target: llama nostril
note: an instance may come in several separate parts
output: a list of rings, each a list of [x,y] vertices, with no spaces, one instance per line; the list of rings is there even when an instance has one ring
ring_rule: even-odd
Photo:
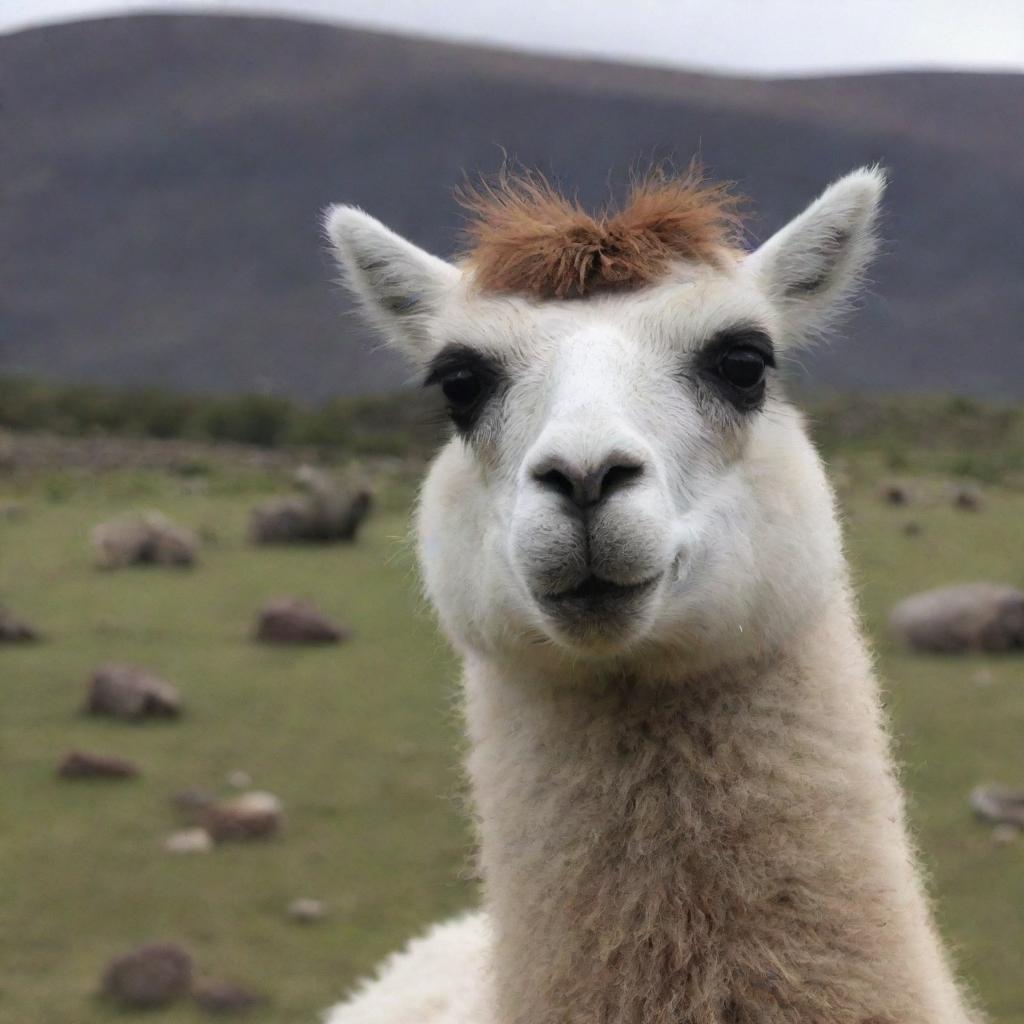
[[[544,471],[538,471],[533,474],[534,478],[543,488],[575,500],[575,487],[573,481],[564,473],[556,468],[550,468]]]
[[[643,465],[632,463],[624,463],[610,466],[605,472],[599,483],[598,492],[598,500],[604,499],[613,492],[627,486],[643,474]]]
[[[588,471],[577,469],[560,461],[555,466],[549,461],[531,475],[542,488],[567,498],[580,508],[584,508],[596,505],[613,493],[626,487],[644,473],[642,464],[617,458],[611,458],[595,469]]]

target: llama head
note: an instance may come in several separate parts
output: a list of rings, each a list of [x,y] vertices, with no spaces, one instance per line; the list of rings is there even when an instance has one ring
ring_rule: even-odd
[[[732,248],[715,232],[675,251],[663,238],[630,234],[607,219],[567,234],[575,248],[560,262],[543,243],[537,251],[549,266],[504,271],[494,249],[452,264],[427,254],[357,209],[333,207],[326,227],[348,284],[370,320],[411,359],[427,385],[441,389],[455,430],[424,485],[419,517],[419,547],[427,588],[449,634],[466,653],[506,653],[566,664],[602,662],[616,669],[657,662],[657,651],[703,666],[756,653],[779,641],[842,581],[842,562],[830,494],[799,418],[782,397],[775,364],[826,326],[851,295],[873,250],[873,224],[884,183],[880,171],[863,168],[834,183],[810,207],[751,254]],[[623,251],[642,254],[637,275],[600,274]],[[532,228],[565,233],[549,210]],[[572,298],[559,298],[555,284],[579,281]],[[586,287],[595,266],[598,287]]]

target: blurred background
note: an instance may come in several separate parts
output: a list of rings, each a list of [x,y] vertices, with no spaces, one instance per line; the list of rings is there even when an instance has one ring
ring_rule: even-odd
[[[431,920],[476,902],[467,813],[462,808],[454,664],[418,596],[407,532],[415,485],[443,433],[435,409],[351,313],[323,244],[318,217],[328,202],[356,203],[430,251],[454,253],[463,221],[453,188],[510,160],[539,169],[595,207],[618,193],[632,170],[663,160],[684,168],[692,158],[750,198],[752,247],[801,210],[832,179],[865,162],[890,169],[882,251],[867,294],[840,337],[785,368],[838,488],[866,621],[879,653],[914,822],[945,934],[995,1024],[1024,1024],[1024,528],[1024,9],[1017,0],[913,0],[835,5],[796,0],[549,2],[281,0],[235,3],[8,0],[0,7],[0,752],[5,777],[0,844],[0,1022],[109,1022],[155,1004],[168,1024],[236,1011],[256,1021],[310,1021],[384,954]],[[933,621],[910,633],[889,623],[893,607],[919,591],[982,582],[932,600]]]

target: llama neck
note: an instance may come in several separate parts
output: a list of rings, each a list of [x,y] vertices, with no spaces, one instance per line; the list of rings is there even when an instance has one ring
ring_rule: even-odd
[[[514,677],[488,664],[471,666],[467,679],[471,777],[481,821],[481,859],[496,941],[494,969],[500,1024],[932,1024],[966,1021],[934,934],[911,861],[899,792],[892,778],[873,680],[847,613],[825,623],[797,652],[720,676],[661,684],[631,680],[559,687]]]

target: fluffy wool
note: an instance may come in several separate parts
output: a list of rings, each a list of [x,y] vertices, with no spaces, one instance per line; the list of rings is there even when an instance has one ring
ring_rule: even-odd
[[[842,179],[756,252],[720,261],[676,257],[642,288],[601,291],[570,304],[480,290],[476,271],[432,258],[357,210],[333,210],[328,227],[346,277],[370,316],[419,366],[447,367],[462,394],[468,379],[480,383],[472,419],[437,457],[422,491],[417,528],[425,586],[446,633],[462,657],[469,776],[477,816],[485,916],[438,930],[397,957],[331,1017],[331,1024],[964,1024],[981,1019],[960,992],[930,914],[907,828],[874,673],[852,602],[833,496],[799,414],[787,402],[771,364],[821,328],[850,297],[874,248],[873,226],[884,181],[876,170],[862,170]],[[736,388],[722,376],[721,358],[730,351],[762,365],[756,383]]]
[[[722,184],[706,184],[695,170],[682,177],[651,175],[636,182],[622,208],[593,215],[554,189],[543,177],[504,175],[496,183],[463,190],[462,202],[472,216],[466,229],[469,245],[465,258],[481,290],[530,296],[540,299],[581,297],[602,291],[639,288],[662,278],[672,260],[719,261],[725,249],[732,248],[740,229],[739,200]]]

